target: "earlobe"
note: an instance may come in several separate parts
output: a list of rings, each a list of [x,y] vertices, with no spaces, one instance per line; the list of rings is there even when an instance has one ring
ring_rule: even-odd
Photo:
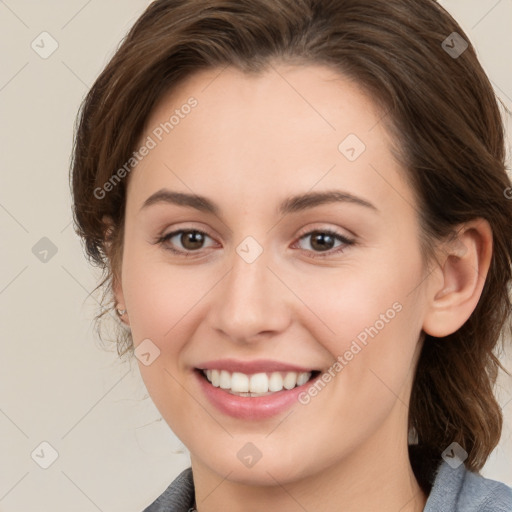
[[[125,303],[125,300],[120,280],[120,276],[114,273],[112,279],[112,291],[114,295],[115,301],[115,311],[121,322],[129,326],[130,325],[129,318]]]
[[[428,334],[435,337],[444,337],[458,330],[468,319],[476,307],[481,295],[489,269],[492,255],[492,231],[488,222],[483,219],[477,219],[459,227],[457,236],[442,245],[440,252],[441,267],[434,273],[441,274],[441,278],[429,289],[428,305],[422,329]]]
[[[121,322],[129,326],[130,324],[128,313],[125,303],[124,296],[121,285],[118,278],[114,275],[112,282],[112,290],[114,295],[115,301],[115,311]]]
[[[115,311],[121,322],[127,325],[130,325],[127,311],[125,305],[125,301],[121,283],[120,268],[120,260],[118,263],[112,247],[113,243],[114,223],[111,217],[104,215],[102,221],[105,227],[104,232],[104,244],[106,253],[112,274],[112,291],[115,301]]]

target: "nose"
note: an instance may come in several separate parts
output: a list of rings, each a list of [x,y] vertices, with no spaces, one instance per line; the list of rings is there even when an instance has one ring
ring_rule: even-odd
[[[254,261],[250,262],[234,250],[231,260],[231,269],[218,285],[216,292],[213,296],[210,311],[210,322],[213,328],[232,341],[238,343],[254,343],[264,339],[271,338],[286,330],[291,320],[292,300],[293,294],[278,276],[268,252],[264,250]]]

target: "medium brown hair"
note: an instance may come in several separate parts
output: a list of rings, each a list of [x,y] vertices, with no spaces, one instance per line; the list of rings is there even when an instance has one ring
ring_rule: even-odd
[[[382,121],[395,139],[395,151],[416,196],[421,228],[423,249],[430,258],[435,242],[452,235],[456,226],[479,217],[489,221],[493,234],[493,256],[481,298],[468,321],[456,332],[442,339],[426,335],[414,379],[409,411],[409,428],[434,459],[455,440],[469,453],[465,465],[473,471],[480,470],[500,439],[503,418],[492,390],[501,364],[496,351],[510,322],[511,305],[508,289],[511,279],[512,229],[512,201],[505,196],[511,185],[506,173],[503,123],[493,89],[466,34],[443,8],[432,0],[158,0],[152,3],[136,22],[84,100],[77,120],[72,167],[72,185],[76,230],[83,239],[89,259],[104,270],[105,295],[113,306],[112,284],[121,266],[127,179],[121,181],[101,199],[94,192],[131,158],[149,115],[163,95],[178,86],[182,80],[198,70],[233,66],[248,73],[262,73],[275,61],[299,65],[326,64],[360,85],[385,112]],[[453,31],[469,45],[460,55],[450,55],[443,40],[454,46]],[[119,356],[134,350],[130,334],[121,332],[118,339]],[[113,219],[113,229],[106,234],[103,216]]]

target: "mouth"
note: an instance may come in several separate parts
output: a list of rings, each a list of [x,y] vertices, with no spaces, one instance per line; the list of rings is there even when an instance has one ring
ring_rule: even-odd
[[[284,391],[289,391],[302,386],[315,379],[321,373],[318,369],[304,372],[290,371],[283,371],[261,372],[251,374],[234,371],[234,372],[218,369],[196,369],[202,378],[214,387],[222,390],[229,394],[241,397],[260,397],[269,396]]]
[[[222,414],[244,421],[257,421],[269,419],[285,413],[292,407],[298,405],[300,396],[321,377],[322,371],[306,366],[300,366],[286,362],[266,359],[254,360],[217,359],[212,361],[203,362],[193,369],[200,390],[204,397]]]

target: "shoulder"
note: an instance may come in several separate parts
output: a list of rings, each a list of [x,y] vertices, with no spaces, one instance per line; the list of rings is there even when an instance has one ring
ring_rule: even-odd
[[[435,477],[432,488],[425,507],[424,512],[435,512],[439,510],[454,512],[512,512],[512,488],[501,482],[486,478],[479,474],[468,470],[463,464],[453,467],[443,460],[435,472]]]
[[[188,512],[193,509],[194,499],[194,486],[191,467],[189,467],[182,472],[178,476],[152,504],[145,508],[143,512]]]

